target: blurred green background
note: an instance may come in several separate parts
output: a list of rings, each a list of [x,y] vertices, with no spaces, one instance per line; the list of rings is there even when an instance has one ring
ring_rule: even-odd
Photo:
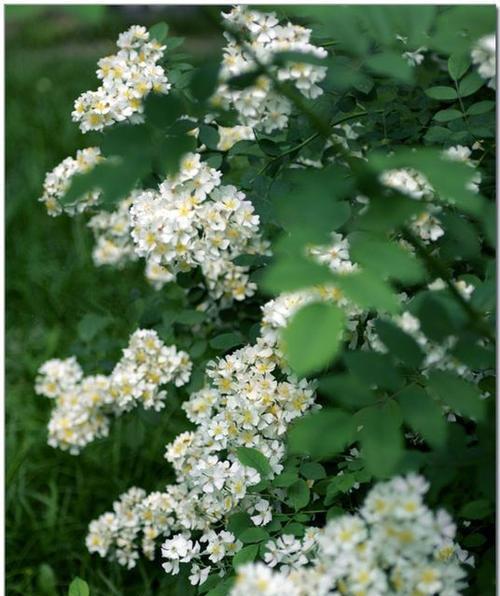
[[[90,584],[92,595],[133,594],[176,594],[180,586],[162,571],[159,561],[142,563],[132,572],[87,553],[84,543],[88,522],[110,508],[112,501],[133,484],[152,491],[169,482],[169,467],[163,459],[164,445],[182,429],[182,417],[132,413],[113,423],[110,436],[88,447],[78,458],[47,446],[46,427],[51,406],[48,400],[34,394],[33,385],[37,369],[46,359],[76,354],[87,373],[109,371],[131,332],[147,319],[148,307],[162,299],[144,282],[141,263],[120,271],[93,267],[90,256],[92,239],[84,219],[48,218],[43,204],[39,203],[45,173],[79,148],[93,144],[92,137],[82,135],[69,118],[75,98],[83,91],[97,87],[96,62],[100,57],[114,52],[116,36],[132,24],[150,25],[163,19],[169,23],[171,34],[187,37],[182,49],[193,56],[193,63],[205,59],[222,41],[201,9],[187,6],[68,6],[6,6],[6,265],[7,283],[6,366],[6,514],[7,594],[42,595],[66,594],[69,583],[77,574]],[[88,326],[89,315],[100,319],[100,332]]]

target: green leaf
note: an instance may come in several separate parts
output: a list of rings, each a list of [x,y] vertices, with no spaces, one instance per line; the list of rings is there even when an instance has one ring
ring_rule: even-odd
[[[483,420],[485,412],[485,403],[481,398],[480,390],[474,385],[449,372],[439,371],[434,371],[429,374],[429,380],[428,387],[439,399],[449,406],[456,412],[466,417]]]
[[[459,340],[452,350],[452,354],[461,362],[473,369],[482,369],[495,368],[495,352],[492,346],[484,347],[479,343],[479,338],[471,334],[465,334]]]
[[[41,596],[57,596],[57,580],[53,568],[48,564],[44,563],[39,566],[38,570],[37,581],[38,594]]]
[[[343,373],[337,373],[335,374],[321,378],[319,382],[319,390],[335,401],[340,403],[345,407],[352,409],[357,409],[363,406],[372,405],[374,402],[374,396],[370,389],[355,377],[351,375]]]
[[[458,90],[459,94],[462,98],[471,95],[481,88],[485,84],[485,80],[476,72],[471,72],[460,82]]]
[[[183,104],[179,97],[173,94],[164,95],[162,94],[150,93],[146,98],[144,107],[146,122],[160,129],[163,129],[173,124],[185,111]]]
[[[218,84],[219,77],[220,63],[218,62],[209,62],[198,67],[194,72],[190,82],[190,89],[193,97],[201,101],[207,100],[214,92]]]
[[[468,69],[471,63],[470,56],[468,53],[460,52],[456,52],[449,57],[448,62],[448,71],[451,77],[454,81],[458,81],[465,73]]]
[[[428,143],[437,144],[444,144],[451,138],[452,134],[451,129],[441,126],[431,126],[427,131],[423,139]]]
[[[68,596],[89,596],[90,593],[88,585],[82,578],[76,577],[71,583],[69,587]]]
[[[475,520],[482,519],[491,515],[493,511],[490,502],[486,499],[479,499],[470,502],[463,506],[459,514],[462,518]]]
[[[306,462],[301,465],[300,470],[301,474],[307,479],[314,480],[319,480],[326,477],[326,472],[323,466],[316,462]]]
[[[261,452],[254,448],[244,447],[238,447],[236,450],[236,454],[239,460],[243,465],[254,468],[261,476],[263,478],[269,475],[272,471],[271,467],[268,460]]]
[[[350,254],[353,260],[361,265],[363,269],[385,278],[389,277],[409,283],[421,280],[424,275],[424,269],[420,261],[407,250],[396,243],[384,238],[363,232],[355,232],[349,236]]]
[[[262,528],[257,527],[253,527],[245,530],[240,534],[238,538],[244,543],[256,543],[261,542],[265,540],[268,540],[270,536],[268,532]]]
[[[244,547],[234,555],[232,562],[234,569],[246,563],[253,562],[257,556],[259,548],[259,544],[251,544],[245,547]]]
[[[206,317],[206,313],[201,311],[193,310],[186,310],[175,313],[175,321],[182,324],[187,325],[195,325],[205,321]]]
[[[112,321],[108,316],[103,316],[90,313],[85,315],[79,322],[77,328],[78,335],[81,340],[85,342],[90,342],[100,333],[110,325]]]
[[[338,506],[334,506],[330,508],[329,508],[326,514],[326,520],[329,521],[332,519],[336,519],[335,518],[345,514],[345,510]]]
[[[440,217],[443,227],[446,231],[445,235],[440,239],[440,255],[445,259],[465,261],[479,257],[481,248],[480,241],[480,237],[474,225],[463,216],[456,213],[444,213]]]
[[[396,325],[391,322],[380,320],[375,321],[375,328],[378,335],[383,343],[389,350],[391,354],[407,365],[413,368],[418,368],[422,362],[424,355],[420,347],[415,340]]]
[[[283,331],[282,336],[284,347],[285,356],[290,366],[298,376],[303,376],[315,372],[331,363],[338,351],[342,337],[344,321],[344,316],[341,310],[332,304],[320,303],[313,303],[302,308],[296,313]]]
[[[411,386],[406,388],[398,395],[398,399],[405,422],[415,431],[422,435],[426,442],[436,449],[441,448],[445,445],[447,430],[447,423],[444,417],[442,410],[438,405],[422,388],[415,386]]]
[[[205,352],[207,347],[207,343],[206,340],[203,339],[195,341],[189,349],[189,353],[192,359],[196,359],[201,357],[204,353]]]
[[[340,166],[332,165],[319,170],[287,170],[285,183],[278,186],[270,195],[280,223],[287,231],[300,233],[302,239],[316,244],[329,241],[331,233],[346,222],[350,215],[350,208],[347,202],[342,200],[352,192],[353,181],[346,170]]]
[[[72,177],[70,185],[60,202],[63,205],[73,205],[87,193],[97,190],[101,190],[100,203],[104,205],[111,205],[118,199],[127,196],[138,180],[146,171],[149,165],[149,161],[146,156],[137,156],[134,161],[124,158],[109,159],[96,165],[93,169],[81,174],[76,174]]]
[[[456,100],[458,96],[456,92],[452,87],[444,86],[435,86],[425,90],[426,95],[433,99],[447,101]]]
[[[485,536],[476,532],[475,534],[470,535],[463,539],[462,544],[467,548],[476,548],[480,547],[485,544],[486,540]]]
[[[254,526],[249,514],[245,512],[238,512],[233,514],[229,517],[226,525],[229,531],[233,533],[236,537],[240,536],[242,532]]]
[[[174,135],[169,136],[163,140],[161,150],[161,159],[163,167],[163,173],[167,175],[175,175],[179,169],[181,160],[184,155],[194,150],[196,146],[196,139],[192,136],[185,134]]]
[[[444,301],[436,294],[429,292],[424,296],[418,309],[417,315],[420,320],[422,330],[425,336],[432,340],[440,342],[456,331],[456,325]]]
[[[298,538],[302,538],[304,536],[305,530],[305,526],[302,524],[296,522],[292,522],[292,523],[286,525],[286,533],[294,536]]]
[[[491,247],[496,247],[496,204],[493,202],[485,204],[483,212],[481,215],[482,223],[486,238]]]
[[[214,588],[207,592],[206,596],[228,596],[230,592],[234,582],[234,576],[228,578],[224,580],[219,579],[220,583]],[[185,594],[185,587],[178,593]]]
[[[384,231],[393,229],[408,221],[414,216],[418,215],[424,209],[421,203],[408,197],[400,196],[391,196],[387,197],[371,197],[367,211],[357,220],[358,228],[362,230]]]
[[[199,594],[205,594],[214,588],[219,584],[221,578],[220,577],[217,573],[213,573],[208,576],[208,577],[206,581],[198,588],[199,592]]]
[[[134,157],[138,151],[144,152],[149,156],[151,153],[151,139],[150,130],[143,124],[135,125],[124,123],[108,128],[104,133],[100,145],[103,154],[107,156]],[[155,98],[155,93],[151,95]]]
[[[159,41],[157,42],[162,42],[167,37],[168,31],[168,25],[164,22],[159,22],[152,26],[149,30],[150,38]]]
[[[488,313],[492,312],[495,308],[496,291],[495,280],[488,280],[477,285],[471,300],[473,306],[481,311]]]
[[[172,51],[184,43],[185,39],[184,37],[170,37],[166,40],[165,45],[167,46],[167,50],[170,52]]]
[[[210,346],[216,349],[226,351],[236,346],[241,345],[245,342],[245,339],[241,333],[237,332],[230,332],[218,335],[209,341]]]
[[[300,479],[297,481],[288,488],[287,495],[287,503],[291,506],[297,511],[304,508],[308,504],[310,497],[310,490],[307,484],[304,479]]]
[[[205,125],[201,125],[199,129],[199,137],[200,142],[206,145],[210,149],[216,149],[219,142],[219,134],[217,130],[211,126]]]
[[[365,62],[369,69],[378,74],[392,78],[398,79],[406,83],[412,83],[414,76],[414,71],[410,65],[402,58],[401,54],[395,52],[388,51],[377,54],[368,57]]]
[[[467,115],[472,116],[478,115],[489,112],[495,109],[495,102],[487,100],[475,103],[468,107],[466,111]]]
[[[279,487],[281,488],[285,488],[289,486],[295,482],[298,478],[298,471],[295,469],[285,469],[281,474],[274,478],[272,482],[273,486]]]
[[[340,493],[346,493],[355,486],[358,481],[357,473],[343,473],[333,478],[329,484],[328,484],[326,492],[325,505],[329,505],[334,501],[336,496]]]
[[[442,122],[448,122],[463,117],[463,113],[456,109],[448,109],[442,110],[437,112],[433,117],[435,121]]]
[[[271,293],[276,293],[292,291],[316,285],[325,284],[332,281],[332,275],[330,269],[325,265],[319,264],[303,256],[299,255],[295,257],[280,256],[269,266],[265,270],[259,285],[262,289]]]
[[[402,386],[404,379],[399,371],[392,362],[390,355],[360,350],[356,351],[353,350],[345,353],[343,357],[350,371],[362,382],[369,386],[375,386],[380,388],[384,388],[396,391]]]
[[[323,459],[331,457],[342,451],[352,440],[353,428],[352,416],[343,411],[328,408],[305,416],[293,424],[289,432],[288,442],[291,453],[305,454],[314,458]]]
[[[368,308],[378,309],[390,313],[397,313],[400,309],[400,302],[388,283],[383,280],[378,276],[368,271],[360,271],[356,272],[343,274],[333,274],[334,282],[345,296],[363,308]]]
[[[395,470],[403,455],[403,439],[401,429],[401,414],[398,405],[394,402],[388,402],[381,406],[374,406],[360,410],[358,420],[362,427],[359,433],[362,450],[362,455],[366,463],[367,468],[375,477],[384,478],[390,476]]]

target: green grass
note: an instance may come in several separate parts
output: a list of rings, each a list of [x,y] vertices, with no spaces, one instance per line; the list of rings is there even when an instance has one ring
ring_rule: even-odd
[[[69,119],[73,101],[81,91],[95,87],[95,61],[113,49],[110,42],[125,25],[115,17],[111,25],[83,26],[68,19],[38,18],[19,25],[7,24],[6,87],[7,104],[6,121],[7,162],[6,213],[7,270],[6,383],[6,456],[7,594],[39,595],[66,594],[69,583],[77,574],[91,584],[91,595],[130,594],[174,594],[177,590],[158,562],[143,562],[132,573],[86,552],[84,541],[88,522],[110,508],[112,501],[132,484],[151,490],[160,488],[169,481],[169,467],[163,459],[164,446],[179,430],[179,419],[169,413],[178,409],[181,400],[174,396],[166,415],[131,414],[114,423],[109,437],[90,446],[78,458],[47,446],[46,429],[51,403],[33,392],[35,372],[46,359],[76,354],[87,372],[108,370],[138,323],[152,289],[144,283],[141,265],[120,272],[95,268],[90,260],[91,236],[83,221],[48,217],[42,204],[38,202],[45,173],[81,146],[92,144]],[[88,344],[78,338],[78,322],[88,313],[109,314],[114,318],[104,334]],[[43,582],[48,564],[56,576],[56,592]]]

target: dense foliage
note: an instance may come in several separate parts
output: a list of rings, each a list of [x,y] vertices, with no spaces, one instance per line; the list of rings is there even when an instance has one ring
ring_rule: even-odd
[[[35,391],[55,401],[49,425],[50,444],[86,458],[86,445],[114,431],[112,420],[141,405],[136,415],[150,421],[147,433],[158,440],[157,424],[175,414],[177,437],[166,446],[170,484],[153,479],[154,493],[139,488],[131,470],[127,492],[116,497],[113,509],[90,523],[87,548],[131,569],[143,554],[170,574],[161,589],[206,594],[424,594],[493,593],[494,555],[495,179],[494,10],[489,7],[311,7],[282,7],[273,14],[237,8],[222,16],[210,12],[227,40],[220,60],[194,69],[164,22],[148,30],[135,26],[119,36],[117,52],[99,62],[100,87],[76,100],[72,117],[91,138],[90,147],[65,160],[46,176],[42,199],[51,215],[87,213],[95,237],[94,264],[119,268],[125,280],[132,262],[143,260],[150,289],[139,302],[128,348],[98,357],[109,329],[119,326],[120,314],[90,312],[77,327],[86,347],[76,360],[70,353],[41,365]]]

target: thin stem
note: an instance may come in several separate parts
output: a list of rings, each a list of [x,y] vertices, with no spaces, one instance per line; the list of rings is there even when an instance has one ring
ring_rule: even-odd
[[[268,167],[277,161],[301,149],[320,136],[319,131],[311,135],[298,144],[285,151],[279,155],[272,158],[260,169],[256,176],[256,178],[264,173]],[[358,112],[344,117],[329,125],[333,128],[347,121],[363,117],[369,115],[369,112],[365,111],[361,112]],[[371,113],[380,113],[385,110],[377,110]]]
[[[465,109],[461,95],[460,95],[458,83],[455,79],[454,83],[461,111],[462,112],[465,123],[466,123],[468,132],[471,134],[472,138],[476,141],[477,139],[473,132],[471,130],[470,124]]]

